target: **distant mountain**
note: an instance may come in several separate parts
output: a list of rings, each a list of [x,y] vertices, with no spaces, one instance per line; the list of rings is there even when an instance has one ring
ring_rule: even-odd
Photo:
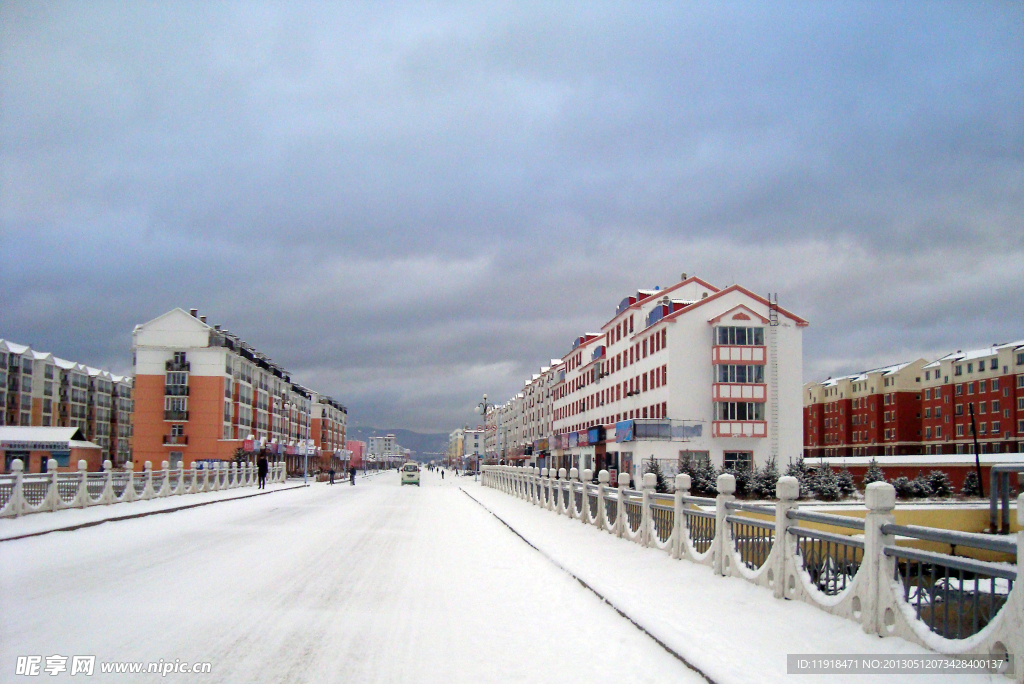
[[[394,434],[398,444],[413,451],[415,460],[427,461],[439,458],[438,454],[442,454],[447,451],[449,435],[445,433],[421,433],[403,429],[385,429],[369,427],[352,427],[347,430],[347,438],[363,441],[368,441],[369,437]]]

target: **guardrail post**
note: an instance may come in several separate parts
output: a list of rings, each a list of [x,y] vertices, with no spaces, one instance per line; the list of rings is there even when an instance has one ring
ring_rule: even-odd
[[[581,486],[582,502],[581,521],[585,524],[589,524],[590,520],[590,515],[589,492],[588,488],[593,476],[593,471],[590,469],[585,469],[582,474]]]
[[[130,460],[125,463],[124,467],[128,474],[128,477],[125,490],[121,498],[122,502],[130,502],[135,500],[138,498],[135,491],[134,480],[134,462]]]
[[[113,466],[111,460],[104,460],[103,465],[105,476],[104,488],[101,496],[98,502],[100,504],[109,504],[113,502],[115,498],[113,493],[112,474]]]
[[[184,475],[184,468],[183,461],[179,461],[177,465],[178,475],[178,483],[174,494],[180,495],[185,492]]]
[[[726,504],[734,500],[734,494],[736,487],[735,475],[724,473],[717,477],[718,496],[716,498],[716,519],[715,540],[718,546],[718,550],[714,557],[714,572],[718,575],[726,575],[724,560],[727,552],[728,537],[726,533],[727,523],[726,518],[729,514]]]
[[[606,509],[605,500],[607,484],[610,480],[610,475],[606,469],[601,469],[598,474],[597,504],[598,508],[597,514],[595,517],[595,525],[602,530],[606,529]]]
[[[657,480],[657,476],[653,473],[644,473],[642,480],[642,499],[641,534],[639,543],[644,546],[650,546],[651,538],[651,533],[650,529],[653,517],[651,507],[651,494],[654,490]]]
[[[884,625],[884,613],[886,609],[897,610],[896,606],[887,606],[882,604],[881,585],[892,577],[892,560],[883,554],[884,545],[894,545],[894,536],[882,534],[881,525],[893,523],[896,493],[893,485],[883,482],[874,482],[867,486],[865,492],[865,504],[868,510],[865,520],[864,554],[860,571],[867,572],[863,599],[861,608],[863,632],[887,637],[887,631]]]
[[[541,507],[547,509],[549,500],[547,495],[548,475],[548,468],[540,468],[539,482],[538,503]]]
[[[768,570],[772,574],[769,580],[774,596],[781,599],[785,597],[787,577],[786,572],[789,565],[791,553],[788,535],[789,520],[788,511],[797,507],[797,501],[799,497],[799,482],[797,478],[792,476],[783,476],[778,479],[776,486],[776,495],[779,501],[775,508],[776,512],[775,521],[775,543],[778,547],[780,552],[776,554],[773,567]]]
[[[627,516],[625,510],[625,493],[628,488],[630,481],[630,475],[626,472],[619,474],[617,482],[618,486],[618,499],[616,508],[617,512],[615,527],[615,535],[621,538],[624,534],[624,520]]]
[[[14,476],[14,480],[11,501],[13,512],[15,517],[22,515],[24,504],[23,479],[24,462],[20,459],[14,459],[11,464],[11,469]]]
[[[558,478],[555,482],[556,490],[558,494],[558,501],[554,511],[558,514],[568,514],[568,512],[564,505],[564,496],[562,491],[565,479],[567,478],[567,472],[566,468],[562,467],[558,471]]]
[[[58,485],[58,466],[56,458],[50,458],[47,462],[47,470],[48,476],[47,491],[45,497],[45,504],[41,510],[55,511],[60,508],[60,499]]]
[[[671,557],[679,560],[682,556],[683,545],[682,541],[685,530],[685,516],[683,512],[683,497],[689,495],[689,491],[691,487],[691,477],[687,474],[676,474],[675,481],[673,527],[672,536],[671,553]]]

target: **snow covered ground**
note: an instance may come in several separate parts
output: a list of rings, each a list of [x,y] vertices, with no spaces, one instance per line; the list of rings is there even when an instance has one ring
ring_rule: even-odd
[[[381,474],[352,486],[325,484],[175,512],[0,543],[0,681],[123,681],[296,682],[697,682],[704,681],[510,531],[457,487],[469,481],[423,472],[423,487],[399,487],[396,473]],[[96,675],[15,677],[18,655],[97,655]],[[211,675],[99,674],[100,663],[118,661],[162,661],[212,662]],[[566,522],[549,515],[548,526],[557,537]],[[756,681],[758,673],[748,670],[742,681]],[[568,537],[587,533],[578,523]]]
[[[881,654],[924,655],[930,652],[899,638],[882,638],[864,633],[854,622],[825,613],[805,603],[775,599],[769,591],[738,579],[716,576],[709,567],[671,558],[663,551],[645,548],[495,490],[463,482],[464,489],[552,560],[587,583],[644,628],[719,683],[736,682],[868,682],[912,680],[916,684],[947,682],[996,682],[1004,684],[1012,680],[996,675],[849,675],[786,675],[786,654]]]

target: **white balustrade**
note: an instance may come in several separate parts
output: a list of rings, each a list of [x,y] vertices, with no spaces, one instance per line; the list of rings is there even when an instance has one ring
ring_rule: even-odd
[[[252,486],[256,486],[258,479],[255,465],[221,462],[200,469],[195,465],[186,470],[180,462],[173,467],[166,461],[162,461],[160,470],[153,470],[151,461],[145,461],[143,473],[135,473],[133,461],[126,463],[123,470],[115,470],[110,460],[103,461],[103,472],[89,474],[86,460],[77,462],[77,471],[59,473],[56,459],[48,459],[46,473],[24,474],[24,462],[16,458],[11,465],[12,474],[0,476],[0,517],[18,517],[27,514],[134,501]],[[286,473],[282,463],[269,464],[268,482],[281,484],[286,481]]]
[[[895,489],[882,481],[866,486],[864,518],[846,517],[799,509],[799,482],[793,477],[780,477],[776,487],[777,503],[751,504],[735,501],[736,477],[724,473],[717,478],[718,495],[713,499],[690,496],[691,480],[687,474],[676,475],[671,511],[664,496],[656,499],[654,474],[644,474],[640,492],[629,490],[629,473],[620,474],[616,489],[608,489],[609,472],[599,471],[595,505],[590,502],[592,471],[568,470],[482,466],[482,481],[484,485],[639,543],[664,550],[674,558],[710,565],[715,574],[743,579],[770,590],[775,598],[803,601],[831,613],[860,623],[863,631],[884,637],[897,635],[943,654],[1014,656],[1019,663],[1013,679],[1024,684],[1024,580],[1024,493],[1017,499],[1017,522],[1022,529],[1013,537],[959,533],[958,556],[897,546],[894,530]],[[957,591],[961,608],[984,594],[996,612],[967,635],[949,636],[950,625],[927,622],[917,595],[931,590],[928,600],[947,601]],[[944,585],[929,588],[922,584],[900,584],[901,559],[910,575],[910,562],[927,562],[946,571]],[[1016,566],[979,561],[962,555],[962,548],[991,548],[1016,554]],[[839,529],[863,530],[863,534],[841,534],[800,526],[801,519]],[[626,505],[634,507],[640,498],[640,525],[634,531]],[[924,529],[922,539],[949,531]],[[616,515],[611,520],[607,509],[614,498]],[[896,529],[902,540],[910,528]],[[576,507],[577,490],[582,496],[582,506]],[[963,579],[969,567],[975,579]],[[662,516],[660,532],[654,515]]]

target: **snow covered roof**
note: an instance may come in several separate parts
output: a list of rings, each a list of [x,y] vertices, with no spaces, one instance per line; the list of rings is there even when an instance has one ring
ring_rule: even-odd
[[[0,447],[25,447],[31,444],[40,446],[47,445],[54,445],[67,446],[64,448],[101,448],[97,445],[85,440],[80,428],[66,427],[34,427],[12,426],[0,426]]]
[[[15,343],[4,339],[0,339],[0,344],[3,344],[9,352],[16,354],[23,354],[31,349],[28,346]]]
[[[924,366],[924,368],[931,368],[938,367],[944,361],[964,361],[993,356],[1003,349],[1010,348],[1017,349],[1024,348],[1024,339],[1013,342],[997,344],[987,347],[970,350],[965,352],[960,350],[948,354]]]

